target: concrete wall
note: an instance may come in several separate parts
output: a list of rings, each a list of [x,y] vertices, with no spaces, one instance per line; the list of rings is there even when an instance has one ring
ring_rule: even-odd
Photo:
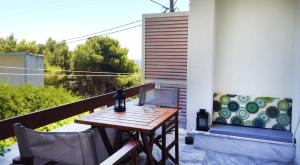
[[[188,46],[187,103],[187,117],[192,128],[195,128],[195,122],[196,112],[201,108],[206,108],[211,114],[212,110],[212,96],[214,92],[221,92],[256,96],[285,97],[292,98],[293,66],[294,43],[296,8],[296,0],[209,0],[190,0],[190,7]]]
[[[216,82],[215,91],[236,94],[240,94],[256,96],[287,97],[292,98],[292,75],[294,36],[295,18],[295,0],[218,0],[217,15],[216,58],[216,75],[215,73]]]
[[[24,57],[22,56],[0,56],[0,66],[12,67],[24,67]],[[25,82],[25,76],[23,75],[0,75],[0,82],[4,82],[14,84],[14,85],[19,84],[24,84]],[[9,73],[20,74],[24,74],[24,70],[12,69],[2,68],[0,67],[0,73]]]
[[[206,108],[211,114],[212,106],[212,96],[213,92],[221,92],[237,94],[260,96],[283,97],[289,97],[293,99],[293,108],[292,131],[295,133],[300,116],[300,26],[300,0],[190,0],[190,5],[188,49],[187,98],[187,117],[190,128],[195,129],[195,121],[196,113],[199,108]],[[299,126],[296,134],[297,144],[296,162],[300,164],[300,130]]]
[[[213,89],[214,79],[213,81],[214,58],[214,46],[215,8],[215,0],[191,0],[190,3],[189,28],[188,41],[188,49],[187,88],[187,115],[188,123],[187,128],[195,129],[196,121],[196,113],[200,108],[204,108],[211,112],[212,112]]]
[[[297,131],[295,136],[297,143],[298,141],[296,148],[296,159],[297,164],[300,164],[300,127],[298,124],[300,116],[300,73],[299,75],[300,71],[300,0],[297,0],[297,10],[296,25],[295,46],[294,66],[294,84],[293,97],[294,101],[293,108],[293,120],[292,118],[293,124],[293,128],[292,126],[293,132],[296,131]],[[298,125],[298,129],[297,127]]]
[[[29,53],[23,52],[11,52],[7,53],[4,53],[0,54],[0,66],[5,66],[1,68],[0,69],[0,73],[13,73],[11,74],[0,74],[0,81],[15,85],[24,84],[26,83],[36,85],[43,85],[44,83],[44,71],[43,56],[39,55],[27,54]],[[3,68],[5,67],[12,67],[10,68]]]
[[[43,58],[43,56],[29,55],[27,54],[25,58],[26,61],[25,66],[26,64],[26,68],[33,68],[31,69],[27,69],[25,70],[26,74],[30,74],[25,77],[26,79],[26,83],[37,85],[44,85],[44,70],[41,69],[44,69]],[[37,74],[35,75],[29,75],[31,74]]]

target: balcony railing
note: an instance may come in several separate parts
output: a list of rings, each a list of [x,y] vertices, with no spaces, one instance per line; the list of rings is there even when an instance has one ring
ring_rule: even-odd
[[[14,136],[13,124],[18,122],[25,126],[29,128],[34,129],[56,122],[73,116],[78,115],[85,112],[93,112],[97,108],[104,106],[109,106],[113,105],[113,96],[114,92],[101,95],[75,102],[39,111],[23,115],[7,119],[1,120],[0,123],[0,128],[1,132],[0,136],[0,140],[6,139]],[[124,90],[126,97],[132,97],[138,95],[141,85],[136,87],[128,88]],[[154,88],[154,84],[144,84],[147,86],[147,90],[150,90]]]

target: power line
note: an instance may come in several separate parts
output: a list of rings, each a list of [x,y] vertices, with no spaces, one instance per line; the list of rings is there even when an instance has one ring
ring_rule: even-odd
[[[176,4],[178,0],[175,0],[174,4],[174,8]]]
[[[165,10],[162,12],[164,13],[168,12],[166,11],[175,12],[176,9],[180,10],[179,9],[177,6],[175,9],[175,6],[178,1],[179,0],[175,0],[175,3],[174,0],[170,0],[169,5],[169,7],[165,7],[167,6],[161,4],[156,1],[152,0],[149,0],[152,2],[164,8]]]
[[[141,21],[142,20],[138,20],[136,21],[135,21],[122,25],[108,29],[98,32],[92,33],[87,35],[76,37],[75,37],[68,39],[67,40],[73,40],[75,41],[64,42],[67,41],[65,40],[61,41],[64,43],[59,43],[54,45],[54,49],[55,49],[57,45],[69,43],[81,41],[87,39],[96,38],[94,37],[100,36],[117,33],[118,32],[120,32],[131,29],[141,26],[142,25],[138,25],[123,29],[122,29],[115,31],[99,35],[88,38],[84,38],[83,37],[86,37],[91,35],[96,34],[107,31],[112,31],[110,30],[116,29],[130,25]],[[46,69],[28,68],[16,67],[4,66],[0,66],[0,68],[13,69],[26,70],[24,69],[31,70],[39,70],[50,71],[65,72],[80,73],[84,73],[101,74],[108,74],[125,75],[131,75],[135,73],[125,73],[107,72],[99,72],[85,71],[81,71],[63,70],[56,70]],[[84,39],[82,39],[74,40],[75,39],[77,39],[78,38],[82,38]]]
[[[31,68],[18,67],[4,66],[0,66],[0,68],[10,69],[25,70],[30,70],[45,71],[50,71],[65,72],[80,73],[86,73],[101,74],[110,74],[123,75],[127,75],[136,74],[134,73],[125,73],[109,72],[100,72],[86,71],[82,71],[66,70],[55,70],[47,69]]]
[[[136,22],[140,22],[143,20],[136,20],[138,21],[134,21],[126,24],[121,25],[111,28],[107,29],[97,32],[92,33],[85,35],[80,36],[67,39],[63,40],[64,41],[72,40],[76,39],[90,36],[101,33],[109,31],[123,27],[133,24],[138,23]]]
[[[169,10],[169,8],[164,5],[161,4],[153,0],[149,0],[152,2],[162,7],[167,10]]]
[[[0,75],[4,75],[17,76],[22,76],[26,75],[31,76],[43,76],[47,75],[54,76],[59,76],[74,77],[87,77],[85,76],[92,77],[111,77],[126,76],[138,77],[142,75],[137,74],[127,75],[112,75],[114,74],[110,75],[66,75],[50,74],[30,74],[14,73],[0,73]]]
[[[94,36],[92,37],[80,39],[72,41],[62,43],[60,44],[69,43],[78,42],[86,39],[90,39],[100,36],[108,35],[109,34],[113,34],[119,32],[125,31],[131,29],[141,26],[143,25],[137,25],[135,26],[134,26],[127,28],[115,31],[103,34]]]
[[[174,5],[175,11],[176,9],[179,13],[180,11],[178,7],[175,7],[178,0],[175,0]]]

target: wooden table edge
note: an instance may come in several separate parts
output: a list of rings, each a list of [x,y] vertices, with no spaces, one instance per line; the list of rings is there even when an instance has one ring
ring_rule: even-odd
[[[89,125],[102,128],[109,128],[121,130],[126,131],[131,131],[140,132],[148,134],[151,134],[153,129],[155,130],[155,128],[150,128],[146,129],[133,127],[129,126],[127,126],[121,125],[123,126],[110,124],[100,123],[92,123],[88,121],[77,119],[74,120],[75,123]]]
[[[179,113],[179,110],[175,108],[167,108],[166,112],[162,115],[153,121],[149,124],[151,126],[141,126],[144,127],[149,127],[147,128],[137,128],[133,126],[113,124],[99,123],[88,121],[82,119],[83,117],[78,118],[73,121],[76,123],[88,125],[89,125],[97,127],[106,128],[112,128],[120,130],[130,131],[134,131],[144,133],[150,135],[148,134],[152,134],[168,120]],[[155,122],[160,119],[163,119],[163,122],[159,122],[159,123],[154,125]],[[170,113],[170,115],[165,116],[166,113]],[[89,113],[88,115],[90,115]]]

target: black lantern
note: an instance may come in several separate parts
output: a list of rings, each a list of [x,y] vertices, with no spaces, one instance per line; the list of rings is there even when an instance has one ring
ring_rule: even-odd
[[[197,116],[196,129],[200,131],[207,131],[209,130],[208,125],[208,116],[209,116],[205,109],[201,109],[199,110],[201,111],[197,112]]]
[[[113,94],[114,102],[114,110],[117,112],[124,112],[126,109],[125,100],[126,98],[122,89],[118,89],[114,95]]]

